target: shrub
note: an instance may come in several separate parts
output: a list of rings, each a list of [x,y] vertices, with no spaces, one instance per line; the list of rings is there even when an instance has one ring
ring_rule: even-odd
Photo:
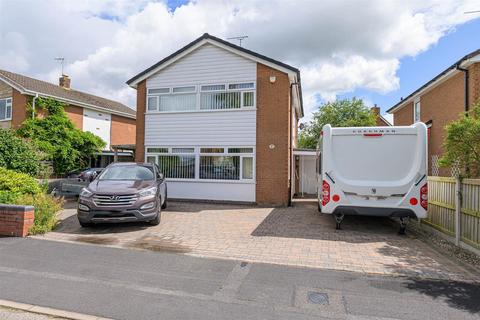
[[[91,157],[96,153],[101,151],[105,144],[99,137],[89,132],[84,132],[76,127],[68,117],[64,110],[64,104],[53,99],[47,98],[40,98],[36,100],[36,106],[40,109],[44,111],[45,117],[28,118],[17,131],[20,136],[31,139],[39,149],[47,155],[47,160],[52,160],[55,173],[59,174],[63,174],[70,171],[88,166]]]
[[[34,225],[29,229],[29,234],[42,234],[50,231],[56,226],[58,219],[57,221],[56,213],[62,209],[63,201],[62,199],[59,199],[47,194],[42,193],[34,195],[29,194],[21,195],[17,196],[12,202],[13,204],[24,205],[32,205],[35,209],[35,214]]]
[[[0,203],[23,205],[32,205],[35,209],[35,215],[34,224],[28,234],[38,234],[45,233],[52,230],[55,226],[57,222],[56,213],[62,209],[63,199],[58,199],[46,193],[34,178],[26,174],[17,172],[0,167]]]
[[[38,194],[42,192],[42,190],[38,182],[32,177],[27,174],[18,172],[1,167],[0,168],[0,191],[5,197],[9,195],[12,196],[16,195],[29,194]]]
[[[458,120],[450,122],[446,127],[446,136],[443,145],[445,152],[440,161],[440,166],[446,167],[458,164],[464,173],[464,177],[470,178],[475,177],[480,177],[480,99],[470,112],[462,114]]]
[[[34,176],[38,173],[39,167],[39,158],[38,153],[32,143],[15,135],[14,131],[10,130],[0,129],[0,166],[9,169],[29,174]]]

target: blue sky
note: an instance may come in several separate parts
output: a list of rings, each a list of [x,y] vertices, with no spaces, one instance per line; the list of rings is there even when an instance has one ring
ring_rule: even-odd
[[[362,98],[368,103],[375,103],[380,107],[383,113],[400,100],[401,97],[405,97],[431,79],[465,55],[475,50],[480,49],[480,19],[476,19],[459,26],[457,28],[440,39],[438,43],[434,45],[427,50],[413,57],[409,56],[400,60],[400,66],[397,72],[400,81],[400,85],[399,89],[383,94],[367,89],[357,89],[352,92],[339,95],[338,99],[355,97]],[[168,0],[168,6],[172,10],[188,2],[184,0]],[[480,14],[474,14],[480,16]]]
[[[384,94],[380,94],[369,90],[359,89],[349,93],[340,95],[339,98],[346,98],[355,97],[364,98],[367,102],[376,103],[384,112],[400,100],[400,98],[407,96],[428,81],[461,58],[467,54],[480,48],[480,19],[476,19],[459,26],[455,30],[441,38],[437,44],[432,46],[426,51],[414,57],[406,57],[400,60],[400,66],[397,74],[400,79],[400,89]]]
[[[365,99],[368,106],[376,102],[384,111],[463,56],[480,47],[480,18],[480,14],[464,15],[465,11],[480,9],[480,0],[452,0],[390,1],[381,0],[353,1],[326,0],[320,1],[301,0],[302,6],[293,1],[277,0],[197,0],[179,9],[187,0],[133,0],[129,1],[107,0],[73,2],[60,0],[39,1],[19,0],[0,0],[0,36],[4,49],[0,51],[0,68],[55,83],[62,70],[54,57],[65,57],[64,71],[72,78],[72,86],[76,89],[119,101],[131,107],[135,106],[136,92],[125,84],[126,80],[207,32],[224,39],[240,35],[249,35],[243,46],[249,49],[292,65],[301,70],[305,120],[320,106],[319,98],[330,100],[354,96]],[[284,21],[296,21],[287,26]]]

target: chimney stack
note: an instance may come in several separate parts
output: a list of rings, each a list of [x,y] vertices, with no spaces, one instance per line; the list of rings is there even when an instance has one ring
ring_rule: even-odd
[[[379,114],[380,116],[380,108],[376,106],[378,105],[376,104],[375,103],[374,107],[371,108],[372,112],[378,116]]]
[[[70,83],[71,81],[68,75],[66,75],[62,74],[62,75],[59,79],[59,86],[60,86],[66,89],[70,89]]]

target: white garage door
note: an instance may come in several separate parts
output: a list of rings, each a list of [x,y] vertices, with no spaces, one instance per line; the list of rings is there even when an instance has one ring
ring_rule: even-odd
[[[109,150],[110,148],[111,119],[111,114],[88,109],[84,108],[83,121],[83,131],[87,131],[92,133],[96,135],[106,142],[105,150]]]

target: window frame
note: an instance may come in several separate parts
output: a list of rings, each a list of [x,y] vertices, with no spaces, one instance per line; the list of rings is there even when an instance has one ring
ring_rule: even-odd
[[[198,146],[155,146],[151,145],[149,146],[145,146],[145,160],[148,157],[155,157],[155,163],[158,164],[158,156],[195,155],[195,178],[169,178],[165,177],[166,181],[184,182],[231,183],[243,183],[254,184],[256,180],[256,150],[255,146],[231,146],[233,145],[217,146],[206,145]],[[224,156],[239,157],[239,180],[217,179],[200,179],[200,156]],[[252,179],[243,178],[243,158],[252,158]],[[215,149],[218,148],[223,148],[224,152],[222,153],[202,153],[200,149]],[[193,148],[195,152],[172,152],[172,150],[177,148],[184,149]],[[240,153],[229,152],[229,149],[251,149],[253,152],[238,152]],[[160,149],[168,149],[167,153],[150,152],[146,151],[153,148]]]
[[[178,86],[164,87],[166,86],[154,86],[146,89],[146,104],[145,113],[178,113],[201,112],[221,112],[228,111],[251,110],[256,110],[256,89],[257,91],[256,81],[251,80],[249,81],[232,81],[211,83],[189,84]],[[222,92],[226,93],[233,92],[240,92],[240,106],[236,108],[206,109],[202,109],[201,106],[202,93],[222,93]],[[196,100],[195,108],[190,110],[178,110],[160,111],[160,95],[169,96],[181,95],[184,94],[195,94]],[[253,95],[253,106],[244,106],[245,102],[244,95],[251,92]],[[156,108],[150,110],[148,107],[148,102],[150,97],[156,97]],[[252,88],[242,88],[230,89],[230,85],[235,85],[238,84],[252,84]],[[173,92],[174,88],[182,88],[185,87],[193,87],[194,91],[184,92]],[[201,89],[206,86],[223,86],[225,89],[211,90],[203,90]],[[167,89],[170,91],[163,93],[150,93],[150,91],[156,89]]]
[[[413,106],[413,123],[420,122],[421,120],[421,104],[420,97],[418,97],[414,99]],[[418,107],[418,119],[417,116],[417,105]]]
[[[7,97],[9,98],[1,98],[0,100],[5,100],[5,109],[4,118],[0,118],[0,121],[10,121],[12,120],[13,112],[13,98],[11,97]],[[9,117],[7,117],[8,110],[9,110]]]

